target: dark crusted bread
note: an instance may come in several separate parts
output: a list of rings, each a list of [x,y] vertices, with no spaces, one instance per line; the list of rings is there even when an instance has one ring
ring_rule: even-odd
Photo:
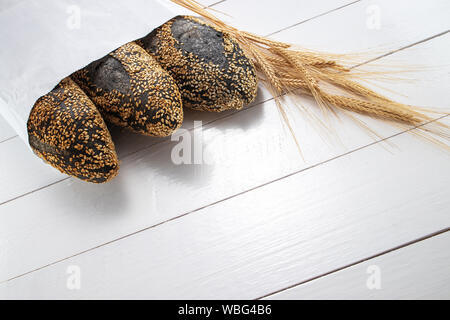
[[[199,110],[210,111],[223,111],[229,109],[239,109],[254,100],[257,90],[257,78],[254,65],[246,56],[236,40],[229,35],[221,32],[199,19],[188,16],[177,16],[159,27],[146,36],[136,42],[154,56],[164,69],[171,74],[179,86],[182,96],[184,106]]]
[[[128,128],[138,133],[154,136],[168,136],[181,126],[183,118],[183,114],[181,96],[177,86],[173,79],[166,71],[162,69],[158,62],[141,47],[135,43],[131,42],[122,46],[108,55],[90,64],[86,67],[74,73],[71,77],[90,98],[98,108],[106,120],[116,125]]]
[[[30,113],[27,125],[30,145],[37,155],[62,172],[89,182],[100,183],[111,180],[118,173],[119,165],[114,145],[106,125],[99,112],[92,102],[71,78],[65,78],[49,93],[37,100]]]

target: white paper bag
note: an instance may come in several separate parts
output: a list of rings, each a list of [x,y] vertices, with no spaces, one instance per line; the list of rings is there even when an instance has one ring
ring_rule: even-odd
[[[27,141],[26,122],[30,111],[35,101],[41,96],[51,91],[58,82],[75,71],[100,58],[124,44],[144,36],[163,23],[178,14],[187,12],[165,0],[0,0],[0,113],[25,141]]]

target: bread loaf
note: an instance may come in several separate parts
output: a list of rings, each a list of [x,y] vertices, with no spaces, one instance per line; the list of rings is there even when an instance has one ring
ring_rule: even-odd
[[[159,27],[145,37],[136,42],[153,55],[163,68],[171,74],[180,88],[184,106],[199,110],[217,112],[232,109],[239,109],[254,100],[257,90],[257,78],[254,65],[245,55],[242,49],[234,38],[228,34],[223,33],[199,19],[188,16],[177,16]]]
[[[48,163],[62,172],[86,181],[97,183],[102,183],[110,180],[118,174],[119,164],[114,145],[106,125],[99,112],[92,102],[71,78],[65,78],[49,93],[38,99],[30,113],[27,125],[30,146],[36,154]]]
[[[182,102],[178,88],[171,75],[161,68],[158,62],[141,47],[135,43],[131,42],[122,46],[106,56],[90,64],[86,67],[74,73],[71,77],[90,98],[94,103],[107,121],[119,126],[129,128],[135,132],[153,136],[168,136],[181,126],[183,118]]]

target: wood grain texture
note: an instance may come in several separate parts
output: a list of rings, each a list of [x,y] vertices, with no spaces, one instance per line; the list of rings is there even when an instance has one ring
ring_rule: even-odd
[[[17,135],[15,132],[2,116],[0,116],[0,144],[6,140],[8,140]]]
[[[184,128],[193,128],[195,120],[203,120],[203,131],[194,131],[197,137],[203,136],[203,150],[208,162],[201,165],[174,165],[170,158],[175,142],[114,131],[113,136],[123,158],[121,174],[113,183],[99,188],[68,179],[0,206],[0,282],[90,249],[89,252],[0,285],[0,297],[126,297],[183,298],[255,298],[311,278],[449,226],[448,207],[449,157],[434,148],[405,135],[392,139],[399,149],[389,149],[390,153],[379,145],[357,150],[374,141],[347,120],[332,122],[341,139],[327,144],[302,115],[291,110],[295,119],[294,127],[306,158],[303,162],[288,132],[282,123],[273,100],[237,113],[215,114],[187,112]],[[390,62],[397,58],[401,63],[440,66],[407,74],[421,81],[390,85],[387,89],[405,93],[402,102],[448,108],[449,36],[444,35],[380,60]],[[339,12],[347,23],[357,2],[319,18],[323,27],[313,32],[302,32],[314,19],[274,35],[278,40],[287,37],[301,43],[321,38],[317,45],[339,48],[342,38],[369,39],[355,41],[353,49],[361,51],[387,43],[382,36],[371,37],[371,29],[352,27],[341,38],[328,36],[326,32],[337,21],[330,17]],[[46,174],[47,169],[28,164],[30,156],[2,156],[4,170],[0,176],[0,196],[9,199],[60,180]],[[410,28],[408,41],[419,41],[445,30],[445,2],[435,1],[435,11],[417,10],[412,14],[403,13],[405,24],[386,23],[383,27],[387,37]],[[67,265],[80,265],[83,273],[83,289],[77,292],[66,290]],[[217,202],[221,203],[100,248],[95,247]],[[399,132],[380,123],[368,120],[385,137]],[[263,16],[276,9],[267,5],[255,7],[254,14]],[[390,2],[389,9],[400,14],[405,2]],[[10,155],[20,149],[10,145],[5,153],[0,143],[0,153]],[[417,19],[426,20],[428,15],[434,18],[431,24],[416,24]],[[315,103],[306,99],[300,101],[308,108],[315,109]],[[263,89],[258,98],[260,103],[270,97]],[[229,12],[240,12],[239,1],[234,3]],[[390,46],[389,50],[405,46],[399,37],[397,46]],[[428,4],[414,0],[415,5],[430,8]],[[251,189],[276,180],[281,180],[255,190]],[[289,178],[282,178],[301,170],[305,171]],[[34,175],[27,174],[28,166]],[[227,199],[244,192],[240,197]],[[435,21],[442,21],[436,28]]]
[[[336,124],[344,146],[337,144],[333,147],[327,146],[306,122],[297,116],[296,131],[301,140],[306,158],[305,162],[301,160],[291,138],[283,127],[273,101],[240,113],[238,117],[229,117],[205,127],[203,131],[203,147],[212,164],[179,166],[174,165],[169,158],[176,142],[165,141],[131,156],[123,162],[121,175],[110,185],[94,188],[70,179],[2,206],[0,218],[3,238],[8,240],[4,247],[10,254],[7,261],[1,261],[0,279],[4,280],[138,230],[164,221],[294,172],[303,169],[367,144],[373,141],[348,121]],[[429,61],[443,57],[442,50],[448,50],[448,38],[441,37],[422,45],[422,56],[428,56]],[[415,84],[402,87],[403,92],[411,95],[410,102],[420,95]],[[377,124],[382,133],[387,135],[397,132],[383,124]],[[445,81],[435,81],[437,91],[444,92]],[[208,114],[193,113],[193,118],[200,119],[212,116]],[[172,194],[189,196],[177,196],[177,201],[168,200]],[[437,104],[442,100],[437,96],[430,103]],[[14,171],[7,171],[5,175],[14,178]],[[35,243],[40,243],[43,249],[36,251]],[[314,108],[312,101],[304,101],[306,105]],[[54,242],[55,237],[62,239]],[[26,208],[35,208],[31,212]]]
[[[450,231],[442,234],[356,265],[268,297],[265,299],[380,299],[450,299],[450,276],[449,270],[450,253],[448,249],[450,244]],[[379,282],[375,279],[379,274]]]
[[[436,0],[424,2],[419,0],[398,0],[394,1],[384,0],[363,0],[333,12],[301,24],[295,34],[291,33],[297,28],[291,28],[285,32],[272,35],[275,39],[285,41],[299,43],[302,47],[337,53],[359,53],[363,56],[376,56],[388,51],[412,44],[450,29],[450,23],[445,14],[450,11],[450,2],[443,0]],[[330,41],[322,41],[326,38]]]
[[[54,168],[48,169],[49,165],[32,153],[29,147],[22,142],[19,137],[1,143],[2,155],[0,158],[0,202],[22,195],[25,191],[38,189],[66,177]],[[2,211],[0,206],[0,212]]]
[[[337,9],[355,2],[355,0],[327,0],[317,1],[313,3],[308,0],[284,0],[280,2],[276,2],[269,0],[248,0],[244,1],[236,0],[228,0],[218,4],[214,7],[217,11],[221,11],[227,14],[221,16],[225,21],[237,28],[258,34],[265,35],[269,34],[281,29],[287,28],[295,24],[315,17],[330,11]]]
[[[398,49],[408,43],[422,40],[432,35],[448,29],[446,15],[449,3],[445,1],[436,0],[430,8],[429,2],[415,1],[409,4],[414,10],[405,10],[405,5],[402,1],[396,2],[382,1],[378,2],[385,8],[382,12],[396,12],[401,18],[402,23],[398,24],[395,19],[387,20],[383,18],[384,23],[381,30],[371,30],[366,27],[366,20],[368,16],[365,10],[371,5],[369,1],[358,2],[338,10],[278,33],[273,36],[277,40],[293,41],[306,44],[311,43],[312,48],[326,49],[332,51],[340,51],[339,47],[343,43],[354,51],[363,51],[367,49],[383,45],[390,41],[383,38],[382,34],[386,34],[392,37],[398,33],[403,34],[407,33],[409,37],[407,41],[396,39],[395,43],[380,49],[376,54],[383,54],[392,49]],[[39,175],[34,175],[31,182],[18,187],[10,192],[2,182],[12,181],[10,177],[0,180],[0,189],[5,189],[4,194],[0,199],[0,203],[33,191],[60,180],[54,177],[54,170],[50,167],[43,166]],[[161,142],[161,140],[130,134],[112,134],[118,149],[119,156],[135,152]],[[194,120],[201,120],[205,123],[224,117],[229,117],[229,113],[217,115],[194,113],[185,115],[184,128],[192,129]],[[422,91],[423,95],[414,95],[426,98],[429,103],[437,104],[428,97],[435,97],[435,92],[442,92],[442,87],[445,83],[440,82],[441,86],[436,86],[433,81],[437,67],[427,76],[428,82],[427,87]],[[353,16],[364,17],[358,20],[359,24],[330,37],[329,35],[330,29],[344,28]],[[267,15],[278,6],[270,1],[266,6],[258,6],[254,8],[255,15],[262,16]],[[438,62],[425,58],[424,65],[438,66],[442,64],[448,65],[448,59],[443,55],[437,56]],[[240,7],[236,1],[234,5],[224,8],[233,16],[240,12]],[[419,29],[416,20],[425,20],[432,14],[434,18],[432,23],[421,25]],[[6,167],[10,167],[6,163],[10,163],[13,167],[17,165],[15,157],[7,156],[4,159]],[[262,90],[255,104],[269,97],[266,91]],[[328,1],[327,9],[337,8],[339,3]],[[422,60],[407,59],[413,64],[422,63]],[[21,166],[27,166],[27,157],[23,157]],[[417,73],[417,78],[423,78],[426,72]],[[417,104],[417,100],[409,99],[404,101]],[[7,155],[7,149],[3,152],[0,142],[0,153]],[[437,105],[445,104],[446,99],[441,99]],[[254,22],[257,28],[264,20]],[[218,4],[223,6],[229,1],[233,2],[235,0],[229,0]],[[445,75],[445,68],[441,68],[440,75]],[[396,62],[405,63],[403,57]],[[307,18],[312,18],[314,14],[310,12]],[[7,171],[13,175],[16,171]],[[299,18],[295,22],[304,21]],[[314,24],[312,29],[307,26]],[[398,92],[402,92],[402,88],[399,88]],[[339,21],[341,13],[343,18]],[[272,32],[278,30],[271,28]],[[331,24],[334,28],[328,28]],[[34,157],[30,153],[29,158]],[[316,20],[321,22],[316,24]],[[398,100],[398,96],[393,96]],[[19,139],[16,143],[20,143]]]
[[[98,248],[0,285],[0,298],[128,298],[181,299],[202,298],[247,299],[256,298],[373,255],[434,232],[444,226],[450,226],[449,208],[449,156],[424,143],[417,143],[404,134],[393,139],[403,150],[390,156],[378,144],[217,204],[181,218]],[[82,275],[81,290],[67,290],[68,266],[79,266]],[[64,247],[64,237],[60,234],[51,234],[59,245]],[[72,225],[72,229],[79,229],[80,241],[85,237],[82,224]],[[119,212],[110,212],[110,216],[121,215],[125,221],[131,211]],[[95,218],[84,211],[85,221]],[[98,232],[102,232],[105,225],[97,224]],[[48,245],[35,243],[36,249],[42,245],[48,251]]]

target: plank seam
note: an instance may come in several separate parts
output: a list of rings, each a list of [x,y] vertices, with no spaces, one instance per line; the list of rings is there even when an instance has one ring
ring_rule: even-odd
[[[11,140],[17,137],[18,137],[18,135],[14,135],[14,136],[9,137],[1,141],[0,140],[0,144]]]
[[[297,26],[317,18],[324,16],[328,14],[339,10],[346,7],[362,1],[363,0],[357,0],[343,5],[334,9],[332,9],[323,13],[317,15],[310,18],[308,18],[292,25],[266,35],[266,37],[268,37],[272,36],[281,32]]]
[[[276,31],[270,34],[266,35],[267,37],[280,32],[284,31],[301,24],[319,17],[323,16],[327,14],[348,6],[357,2],[363,1],[361,0],[357,0],[350,3],[346,4],[334,9],[330,10],[318,15],[304,20],[300,22],[296,23],[292,25]],[[205,8],[212,8],[212,7],[227,1],[228,0],[220,0],[218,1],[213,3],[209,5],[204,7]],[[5,141],[0,141],[0,144],[6,141],[8,140],[3,140]],[[17,137],[19,135],[17,135],[13,137]],[[218,120],[222,118],[218,118],[217,120]],[[262,103],[266,101],[261,102]],[[238,110],[241,111],[243,110]]]
[[[405,243],[370,256],[336,269],[330,271],[297,283],[289,286],[267,294],[254,299],[254,300],[258,300],[269,297],[293,288],[298,287],[305,284],[310,282],[330,275],[344,270],[373,259],[390,253],[407,247],[432,238],[443,234],[450,231],[450,227],[437,231],[414,240],[409,241]]]
[[[172,218],[144,228],[131,233],[90,248],[40,267],[13,277],[6,280],[0,281],[0,285],[2,284],[32,273],[83,254],[113,243],[157,227],[170,222],[184,217],[220,203],[242,195],[271,184],[292,176],[299,174],[308,170],[330,162],[360,150],[368,148],[377,144],[380,142],[402,135],[408,132],[433,122],[438,121],[448,116],[447,114],[441,117],[407,130],[373,142],[367,145],[359,147],[355,149],[345,153],[302,169],[296,171],[286,175],[238,193],[216,201]]]
[[[226,1],[227,0],[222,0],[215,2],[207,6],[204,6],[204,8],[210,8]]]
[[[398,52],[412,47],[426,42],[438,37],[440,37],[450,32],[450,28],[449,30],[444,31],[435,35],[431,36],[421,40],[392,51],[374,58],[362,63],[356,65],[351,67],[350,69],[356,68],[363,65],[379,60],[385,57],[389,56]]]
[[[364,62],[356,66],[361,66],[371,62],[401,51],[410,48],[414,46],[447,34],[450,30],[448,30],[435,35],[395,50],[391,52]],[[245,112],[255,107],[273,100],[275,99],[273,97],[264,100],[256,104],[240,110],[233,111],[233,112],[209,121],[205,123],[207,127],[214,122],[223,120],[235,115],[241,112]],[[10,199],[4,201],[0,203],[0,206],[11,202],[46,188],[67,180],[72,177],[68,177],[56,181],[52,183],[30,191],[23,194]],[[124,155],[121,160],[124,160],[130,156],[148,149],[157,145],[165,142],[169,140],[169,138],[163,138],[159,141],[148,145]],[[387,139],[380,139],[362,147],[371,146],[374,142],[377,143],[382,142]],[[186,131],[193,131],[199,128],[199,126],[194,126]],[[418,127],[412,127],[412,128],[399,132],[400,133],[408,132],[413,129]],[[442,119],[443,117],[432,120],[434,121]],[[345,155],[349,152],[341,154],[341,155]],[[351,67],[355,69],[356,65]],[[335,158],[331,158],[327,160],[332,160]],[[173,135],[177,137],[177,134]],[[390,136],[389,138],[394,136]],[[353,151],[357,151],[357,149]]]
[[[16,200],[29,195],[35,192],[39,191],[56,184],[70,179],[70,176],[41,187],[22,194],[7,200],[0,202],[0,206]],[[241,110],[236,110],[229,114],[226,114],[222,116],[207,122],[204,124],[208,125],[217,121],[225,119],[233,115],[260,105],[270,101],[275,98],[268,98],[254,105],[248,107]],[[159,144],[164,143],[170,139],[166,137],[157,142],[150,144],[124,155],[121,160],[123,160],[130,156]],[[294,23],[291,27],[287,27],[280,30],[274,32],[273,34],[283,31],[296,26],[304,22],[315,19],[317,17],[323,16],[329,13],[345,7],[362,0],[358,0],[353,2],[335,9],[326,12],[320,15],[310,18],[299,23]],[[227,0],[220,0],[206,7],[209,8],[224,2]],[[195,126],[186,130],[191,131],[195,130],[200,126]],[[0,144],[6,141],[0,141]],[[18,135],[14,136],[17,137]]]

